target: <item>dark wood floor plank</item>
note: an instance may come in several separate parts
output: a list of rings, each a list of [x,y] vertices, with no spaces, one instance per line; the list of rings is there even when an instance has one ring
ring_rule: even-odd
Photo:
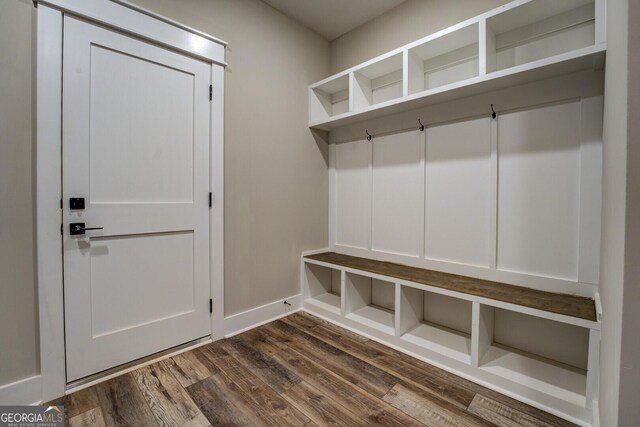
[[[60,404],[64,405],[66,410],[68,419],[69,419],[92,409],[99,407],[100,404],[97,396],[95,387],[89,387],[65,396]]]
[[[357,417],[335,401],[317,390],[305,382],[301,382],[292,387],[283,394],[283,397],[305,414],[318,425],[325,426],[342,426],[346,427],[357,426],[367,427],[367,421]]]
[[[306,329],[302,331],[319,339],[369,363],[402,380],[411,382],[423,388],[434,395],[450,402],[465,410],[473,399],[476,393],[468,389],[425,374],[424,368],[418,365],[419,361],[414,360],[410,363],[404,360],[390,356],[367,343],[358,342],[324,326],[319,325],[313,328]]]
[[[68,423],[69,427],[106,427],[106,425],[101,410],[98,406],[87,411],[81,413],[72,417],[68,418]]]
[[[381,400],[367,393],[338,377],[325,368],[318,365],[294,350],[273,356],[278,361],[301,377],[304,381],[325,395],[340,403],[360,418],[365,420],[371,425],[396,427],[411,426],[422,426],[419,422]]]
[[[227,340],[221,344],[228,353],[266,383],[270,385],[276,392],[280,394],[301,381],[299,377],[276,362],[268,355],[262,352],[245,341],[238,339],[233,341]]]
[[[499,402],[485,397],[481,395],[477,395],[469,407],[468,411],[487,421],[488,422],[501,427],[516,427],[520,426],[531,427],[551,427],[559,424],[550,424],[546,422],[502,404]]]
[[[335,326],[334,324],[305,311],[300,311],[285,318],[290,319],[293,321],[299,321],[296,319],[304,318],[304,322],[313,325],[309,327],[319,326],[323,326],[330,327]],[[346,329],[340,327],[340,331],[347,337],[355,341],[361,342],[365,342],[369,341],[369,338]]]
[[[192,400],[187,392],[164,364],[156,363],[134,371],[133,374],[141,391],[153,413],[159,425],[166,426],[175,426],[196,427],[209,425],[207,420]]]
[[[295,323],[299,328],[311,328],[317,325],[319,321],[323,320],[319,318],[316,318],[317,320],[310,318],[301,314],[305,312],[297,312],[285,317]]]
[[[595,300],[574,295],[536,290],[529,288],[463,276],[380,261],[340,254],[333,252],[309,255],[306,258],[374,273],[445,289],[542,310],[592,321],[596,321]]]
[[[488,427],[492,425],[479,418],[467,413],[466,410],[457,407],[428,393],[421,389],[408,383],[398,384],[382,399],[388,403],[400,410],[429,426],[438,427]]]
[[[106,425],[111,426],[131,426],[135,427],[144,426],[154,426],[158,425],[151,411],[136,384],[136,382],[131,373],[127,373],[102,383],[96,385],[96,391],[102,412],[103,417]]]
[[[187,387],[187,390],[194,401],[208,420],[214,426],[265,426],[274,425],[265,420],[260,412],[255,410],[246,395],[240,391],[238,387],[226,378],[222,372],[220,372],[206,379]]]
[[[395,377],[345,352],[301,331],[295,327],[279,320],[263,326],[267,330],[275,337],[292,348],[306,355],[315,362],[320,363],[353,384],[378,397],[382,397],[394,386],[397,381]]]
[[[231,342],[241,340],[248,343],[267,355],[276,354],[287,348],[287,346],[273,339],[269,336],[265,334],[258,328],[257,328],[231,338],[230,339]]]
[[[231,380],[245,393],[251,397],[264,411],[272,412],[278,419],[278,425],[287,426],[296,426],[305,425],[311,420],[298,410],[259,378],[245,367],[239,363],[219,346],[214,343],[199,349],[206,357],[211,356],[212,362],[216,364],[221,371]]]
[[[165,360],[162,363],[168,368],[183,387],[187,387],[192,384],[207,378],[217,372],[216,368],[199,357],[199,353],[192,351],[188,352],[182,353]]]

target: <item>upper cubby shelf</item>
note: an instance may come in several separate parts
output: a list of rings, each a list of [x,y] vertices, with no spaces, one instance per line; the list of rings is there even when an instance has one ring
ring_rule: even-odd
[[[479,25],[476,23],[454,31],[432,40],[421,43],[407,49],[408,94],[411,95],[460,81],[470,79],[479,75]]]
[[[605,0],[515,0],[510,3],[409,44],[337,74],[310,86],[309,127],[327,130],[368,119],[524,83],[602,66],[606,49],[605,32]]]

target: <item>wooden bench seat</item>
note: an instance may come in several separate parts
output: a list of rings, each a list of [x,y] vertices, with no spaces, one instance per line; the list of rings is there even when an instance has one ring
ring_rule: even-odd
[[[558,314],[570,316],[591,321],[596,321],[596,314],[595,301],[589,298],[566,294],[536,290],[524,287],[441,272],[386,262],[340,254],[333,252],[327,252],[319,254],[308,255],[304,258],[350,268],[435,287],[532,308]]]

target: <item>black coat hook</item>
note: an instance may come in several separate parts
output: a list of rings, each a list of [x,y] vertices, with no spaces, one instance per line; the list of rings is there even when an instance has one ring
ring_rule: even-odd
[[[421,121],[418,117],[419,126],[420,124],[419,129],[420,131],[424,131],[425,127],[421,122]]]
[[[491,116],[494,120],[495,118],[496,120],[497,114],[494,109],[494,105],[492,104],[491,103],[491,108],[492,112]]]
[[[369,134],[368,130],[365,130],[367,137],[366,136],[367,141],[371,141],[372,140],[372,136],[373,135]]]

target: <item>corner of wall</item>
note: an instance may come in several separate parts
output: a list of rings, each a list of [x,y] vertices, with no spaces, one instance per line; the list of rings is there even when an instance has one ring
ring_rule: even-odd
[[[627,0],[607,1],[607,37],[608,43],[605,85],[603,165],[603,187],[602,238],[600,283],[599,291],[602,302],[602,326],[599,404],[600,424],[604,426],[618,426],[620,381],[622,315],[623,294],[624,290],[625,224],[627,173],[627,43],[628,33],[627,24],[628,4]]]

